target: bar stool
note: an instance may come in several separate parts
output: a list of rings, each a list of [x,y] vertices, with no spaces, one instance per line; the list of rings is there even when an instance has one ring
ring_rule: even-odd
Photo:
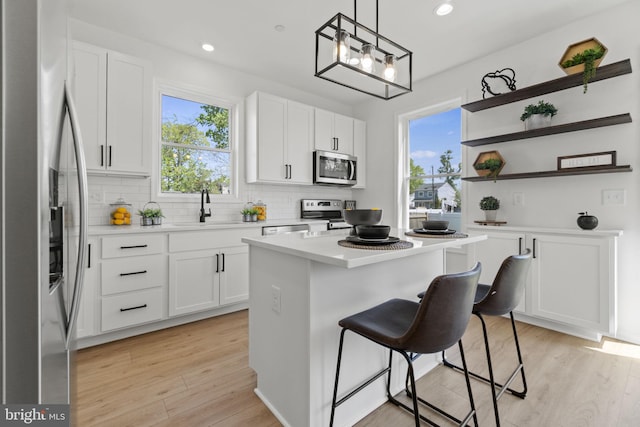
[[[477,316],[481,321],[483,332],[486,355],[489,373],[489,379],[470,371],[468,374],[491,385],[492,396],[496,425],[500,426],[499,414],[497,400],[507,391],[523,400],[526,396],[527,385],[514,317],[512,311],[520,302],[524,293],[526,277],[531,261],[531,251],[528,249],[522,254],[510,256],[504,260],[491,286],[483,284],[478,285],[472,313]],[[487,327],[483,316],[502,316],[508,313],[510,317],[513,334],[518,360],[518,365],[503,385],[495,381],[488,339]],[[520,373],[523,385],[522,391],[516,391],[509,387],[516,377]],[[446,359],[445,351],[442,351],[443,365],[464,372],[465,368],[454,364]]]
[[[468,325],[481,269],[479,262],[472,270],[461,273],[437,276],[430,284],[421,302],[398,299],[393,299],[372,308],[345,318],[338,322],[342,328],[340,339],[330,421],[332,427],[337,407],[382,376],[388,374],[386,387],[388,400],[414,414],[415,425],[419,427],[421,418],[433,425],[437,425],[419,413],[418,402],[461,425],[466,425],[472,417],[477,427],[477,419],[473,397],[461,339]],[[412,360],[408,353],[430,354],[441,352],[458,342],[469,398],[470,410],[462,421],[421,398],[417,397],[414,373]],[[344,336],[347,329],[380,345],[389,349],[389,365],[380,371],[338,400],[337,396]],[[411,388],[412,408],[394,398],[390,392],[392,357],[394,351],[400,353],[408,363],[408,374]]]

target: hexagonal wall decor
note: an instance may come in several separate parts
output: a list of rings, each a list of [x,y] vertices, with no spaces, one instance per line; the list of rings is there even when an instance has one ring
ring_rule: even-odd
[[[608,51],[607,47],[594,37],[569,45],[565,51],[558,64],[567,75],[568,75],[584,72],[584,64],[580,64],[565,68],[561,65],[566,61],[569,60],[579,53],[583,52],[588,49],[592,49],[601,46],[604,48],[604,54],[599,58],[594,61],[594,66],[597,68],[604,58]]]
[[[492,177],[496,177],[500,172],[503,168],[506,163],[504,159],[498,151],[489,151],[487,152],[481,152],[477,157],[473,164],[474,169],[479,176]],[[494,159],[500,161],[500,166],[496,169],[493,170],[489,169],[478,169],[479,166],[488,160],[492,160]]]

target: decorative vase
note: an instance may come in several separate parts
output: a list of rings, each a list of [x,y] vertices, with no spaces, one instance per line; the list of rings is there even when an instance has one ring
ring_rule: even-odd
[[[152,219],[152,225],[161,225],[162,223],[162,218],[160,217],[155,217],[153,218]]]
[[[243,214],[243,222],[251,222],[252,220],[252,216],[249,214]]]
[[[577,223],[580,228],[586,230],[591,230],[596,228],[598,224],[598,218],[592,215],[588,215],[588,212],[580,212],[577,221]]]
[[[254,214],[250,215],[250,218],[251,222],[257,222],[258,218],[258,215],[257,214]]]
[[[492,222],[496,220],[497,212],[497,210],[485,210],[485,220],[488,221],[492,221]]]
[[[153,224],[152,218],[148,217],[141,217],[141,225],[144,226],[149,226]]]
[[[530,130],[540,128],[547,127],[551,125],[552,115],[534,114],[533,115],[525,119],[524,123],[525,125],[525,130]]]

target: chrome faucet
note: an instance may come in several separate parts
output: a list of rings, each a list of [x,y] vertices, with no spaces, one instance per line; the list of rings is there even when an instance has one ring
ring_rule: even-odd
[[[201,204],[199,221],[203,223],[204,222],[206,217],[211,217],[212,215],[210,207],[208,210],[208,213],[205,213],[204,205],[205,203],[205,194],[206,196],[206,203],[209,204],[210,202],[210,198],[208,189],[204,189],[202,190],[201,191]]]

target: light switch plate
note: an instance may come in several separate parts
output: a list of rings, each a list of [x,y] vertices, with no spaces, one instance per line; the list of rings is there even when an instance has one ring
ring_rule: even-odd
[[[626,190],[622,189],[608,189],[602,191],[602,205],[626,205]]]
[[[524,193],[520,192],[514,192],[513,195],[513,205],[516,206],[524,206]]]

